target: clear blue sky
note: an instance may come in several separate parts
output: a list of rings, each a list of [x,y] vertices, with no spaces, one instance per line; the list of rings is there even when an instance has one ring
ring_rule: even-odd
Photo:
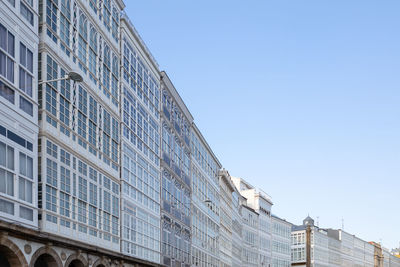
[[[340,228],[344,217],[345,230],[366,240],[382,241],[383,245],[390,248],[398,246],[400,239],[400,18],[400,0],[377,1],[373,0],[290,0],[205,0],[199,1],[177,0],[125,0],[128,14],[162,69],[166,70],[194,117],[196,123],[223,165],[234,176],[242,177],[270,194],[275,202],[272,212],[298,225],[308,213],[315,218],[319,216],[320,227]]]

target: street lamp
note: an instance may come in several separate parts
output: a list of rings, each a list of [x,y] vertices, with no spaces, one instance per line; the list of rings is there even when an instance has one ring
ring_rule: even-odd
[[[59,78],[51,80],[43,81],[39,81],[38,85],[39,84],[40,85],[44,83],[49,83],[64,80],[71,80],[77,82],[82,82],[83,80],[83,78],[79,73],[71,71],[72,72],[70,72],[62,78]]]

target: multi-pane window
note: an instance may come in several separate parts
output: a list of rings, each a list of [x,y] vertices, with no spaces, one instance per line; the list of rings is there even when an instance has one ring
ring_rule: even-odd
[[[6,78],[11,82],[14,83],[14,68],[15,48],[15,38],[13,34],[9,31],[1,24],[0,25],[0,75],[1,75]]]
[[[57,192],[56,188],[50,187],[48,184],[46,187],[46,209],[50,211],[57,212]]]
[[[48,140],[47,139],[46,146],[46,150],[47,154],[55,158],[57,158],[58,154],[57,151],[57,145],[54,144]]]
[[[84,223],[86,223],[87,217],[86,212],[87,214],[87,209],[86,211],[87,204],[84,202],[80,200],[78,200],[78,221]]]
[[[13,104],[15,103],[15,94],[14,90],[10,88],[10,87],[0,80],[0,96],[7,100],[8,101]],[[1,50],[0,53],[1,55]]]
[[[19,78],[19,88],[23,91],[29,96],[32,97],[32,86],[33,74],[32,76],[33,70],[33,55],[32,51],[27,48],[23,43],[20,43],[20,57]]]
[[[85,140],[86,140],[87,122],[87,99],[88,101],[87,91],[80,86],[79,87],[79,100],[78,111],[79,109],[78,116],[78,134]],[[79,138],[79,143],[84,147],[86,147],[86,143],[80,140]]]
[[[96,77],[96,69],[97,49],[97,34],[93,26],[90,30],[89,47],[89,65],[90,77],[92,81],[96,83],[97,82]]]
[[[26,113],[31,116],[33,116],[33,104],[28,100],[24,97],[22,96],[20,96],[20,109],[24,111]]]
[[[45,108],[48,112],[47,116],[46,114],[46,119],[48,123],[49,123],[55,127],[57,127],[57,123],[55,119],[54,118],[56,117],[57,113],[57,82],[52,82],[50,83],[46,83],[46,87]],[[47,80],[51,80],[59,78],[58,77],[58,65],[48,54],[47,59]],[[55,117],[53,118],[48,114],[50,114]]]
[[[6,0],[14,7],[15,7],[15,0]]]
[[[107,45],[104,50],[104,54],[103,73],[103,93],[107,96],[105,97],[110,98],[110,94],[109,90],[110,86],[110,80],[111,70],[110,72],[111,66],[111,52],[109,47]]]
[[[55,187],[57,187],[57,164],[56,162],[49,159],[47,159],[47,174],[46,172],[47,180],[47,184],[51,185]]]
[[[12,171],[14,170],[14,148],[11,147],[2,142],[0,142],[0,192],[12,196],[14,196],[14,180]]]
[[[69,153],[62,149],[60,149],[60,156],[61,162],[67,165],[68,166],[70,166],[70,153]]]
[[[159,164],[159,143],[158,124],[138,101],[136,101],[132,94],[128,90],[128,89],[124,87],[123,121],[126,125],[123,126],[123,132],[124,136],[130,140],[131,144],[137,147],[141,151],[153,162],[157,165]]]
[[[91,205],[89,205],[89,225],[95,227],[97,227],[97,222],[96,217],[97,217],[96,215],[97,211],[95,207]]]
[[[70,35],[71,15],[71,4],[70,0],[61,0],[60,19],[60,38],[62,42],[61,45],[62,50],[69,56],[70,54],[69,50],[67,48],[70,44]]]
[[[89,186],[89,203],[93,205],[97,206],[97,185],[96,185],[92,183],[90,183]]]
[[[47,30],[47,34],[56,44],[57,42],[57,16],[58,4],[58,0],[47,0],[46,3],[46,18]]]
[[[33,159],[25,154],[21,152],[19,154],[19,161],[20,175],[22,175],[31,179],[33,179]]]
[[[79,186],[78,190],[79,194],[79,198],[82,200],[87,201],[87,180],[84,178],[80,176],[79,177],[79,183],[78,187]]]
[[[97,8],[98,10],[97,5],[97,0],[89,0],[89,4],[90,6],[97,15]]]
[[[30,8],[25,5],[23,1],[20,1],[20,13],[33,27],[34,23],[34,17],[33,13],[30,9]]]
[[[110,213],[111,211],[111,196],[109,192],[105,191],[104,192],[104,201],[103,206],[104,204],[103,208],[104,210]]]
[[[85,15],[81,14],[80,16],[79,23],[79,29],[78,50],[78,56],[80,60],[80,64],[79,65],[82,70],[86,73],[87,58],[87,54],[88,34],[88,23],[86,18]]]
[[[69,127],[70,123],[70,99],[70,82],[68,81],[63,80],[62,82],[61,80],[61,87],[59,101],[59,116],[60,120],[65,126]],[[68,136],[69,136],[69,132],[70,131],[63,127],[62,132],[63,132]],[[65,75],[65,71],[61,68],[61,75],[63,76]]]
[[[111,13],[111,0],[104,0],[103,9],[103,20],[104,26],[108,29],[106,30],[110,31]]]
[[[60,215],[67,217],[69,217],[70,209],[70,196],[68,194],[61,192],[60,193]]]
[[[119,14],[116,8],[113,8],[112,17],[112,35],[114,39],[118,42],[118,34],[119,18]]]
[[[112,76],[111,85],[112,103],[116,106],[118,106],[118,67],[118,60],[116,56],[113,56],[112,67]]]
[[[70,193],[71,191],[71,179],[70,170],[67,169],[62,166],[61,165],[60,172],[60,190],[64,191],[65,192]]]

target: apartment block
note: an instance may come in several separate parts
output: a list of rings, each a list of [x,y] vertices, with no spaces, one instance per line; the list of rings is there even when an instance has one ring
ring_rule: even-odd
[[[399,262],[395,258],[395,256],[390,254],[387,249],[382,248],[378,243],[365,241],[341,229],[321,228],[315,225],[313,219],[308,216],[303,221],[303,225],[293,225],[291,235],[292,242],[291,247],[291,254],[292,266],[302,266],[306,267],[315,266],[340,266],[345,267],[349,266],[366,267],[395,266],[399,266]]]
[[[37,229],[38,225],[38,192],[37,159],[38,135],[39,131],[37,111],[38,111],[37,86],[38,82],[37,61],[39,41],[38,32],[38,3],[34,1],[11,0],[0,2],[0,220],[14,223]]]
[[[272,262],[271,267],[291,267],[291,232],[292,224],[289,222],[275,215],[271,215],[272,227],[272,238],[271,242],[272,256]]]
[[[161,212],[162,228],[162,264],[165,266],[177,266],[188,267],[191,263],[191,238],[192,234],[191,227],[191,180],[190,176],[191,166],[191,157],[190,140],[191,126],[193,122],[193,118],[167,74],[161,71],[162,109],[161,115],[162,121],[162,158],[161,162],[162,182],[162,192],[161,196],[162,202]]]
[[[192,220],[192,245],[191,250],[192,266],[206,266],[215,267],[219,266],[219,258],[220,198],[218,172],[221,168],[221,164],[216,157],[198,128],[193,123],[191,134],[191,152],[192,162],[191,166],[192,198],[192,208],[191,212]]]
[[[121,147],[121,180],[122,186],[121,203],[122,225],[122,241],[121,252],[127,255],[152,262],[160,263],[160,187],[161,183],[160,176],[160,131],[161,127],[160,118],[160,77],[157,63],[142,40],[126,14],[124,12],[121,18],[121,36],[120,40],[121,50],[121,123],[122,138]]]
[[[270,196],[260,189],[254,187],[242,178],[232,177],[232,180],[236,188],[245,199],[245,203],[243,205],[246,209],[242,209],[243,227],[243,238],[244,242],[247,246],[243,246],[243,257],[242,255],[243,264],[247,264],[250,266],[270,266],[272,262],[272,257],[271,242],[272,238],[271,225],[271,208],[273,204]]]

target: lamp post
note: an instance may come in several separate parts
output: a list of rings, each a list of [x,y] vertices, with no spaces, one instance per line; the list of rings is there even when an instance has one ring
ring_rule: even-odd
[[[43,81],[39,81],[39,85],[46,83],[49,83],[64,80],[71,80],[77,82],[82,82],[83,80],[83,78],[79,73],[71,71],[66,75],[64,77],[51,80]]]

